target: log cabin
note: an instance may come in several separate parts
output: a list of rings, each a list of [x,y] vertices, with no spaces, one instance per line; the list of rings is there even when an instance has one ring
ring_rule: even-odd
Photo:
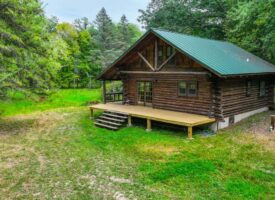
[[[186,126],[188,127],[188,136],[192,138],[192,127],[208,123],[213,130],[225,128],[243,119],[260,112],[266,111],[274,105],[275,66],[229,42],[206,39],[158,29],[150,29],[132,46],[110,66],[104,70],[98,79],[103,81],[103,104],[91,106],[91,113],[95,109],[104,110],[106,114],[95,123],[104,127],[116,129],[119,121],[113,121],[117,113],[120,120],[128,118],[128,125],[131,126],[131,116],[147,119],[147,130],[151,129],[151,120]],[[107,94],[105,81],[116,81],[121,80],[123,84],[123,93]],[[121,104],[110,103],[110,101],[121,101]]]

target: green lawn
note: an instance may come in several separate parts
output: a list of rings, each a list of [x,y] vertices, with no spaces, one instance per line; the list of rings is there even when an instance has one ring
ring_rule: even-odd
[[[203,137],[198,131],[194,140],[188,140],[185,133],[178,131],[154,129],[150,134],[141,127],[124,128],[116,132],[94,127],[89,118],[88,108],[83,107],[61,108],[42,112],[4,118],[0,122],[0,199],[116,199],[120,200],[125,199],[227,199],[275,199],[275,157],[274,135],[257,133],[257,124],[268,124],[268,113],[259,114],[230,129],[221,131],[216,135],[209,137]]]
[[[25,97],[22,93],[14,92],[15,93],[10,92],[9,95],[10,99],[5,101],[0,99],[0,115],[8,116],[18,114],[24,114],[29,113],[35,111],[42,111],[54,108],[65,107],[84,106],[88,105],[88,101],[99,101],[101,98],[101,93],[100,89],[76,89],[78,90],[70,89],[65,90],[57,90],[52,94],[45,98],[34,96],[30,98]]]

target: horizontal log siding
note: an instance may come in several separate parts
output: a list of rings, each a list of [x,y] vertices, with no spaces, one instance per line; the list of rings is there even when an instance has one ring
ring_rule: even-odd
[[[137,81],[153,81],[153,107],[155,108],[171,110],[205,115],[210,116],[211,114],[212,99],[211,92],[211,82],[207,75],[167,75],[169,74],[161,75],[132,74],[126,76],[123,78],[125,93],[125,99],[130,100],[130,104],[137,104]],[[178,81],[182,80],[187,80],[185,81],[194,80],[198,80],[198,97],[182,97],[178,96]]]
[[[272,100],[272,83],[271,79],[266,78],[261,80],[266,80],[266,89],[267,95],[263,97],[259,96],[260,89],[259,84],[260,79],[253,79],[251,87],[251,95],[247,97],[246,94],[246,79],[242,79],[233,79],[225,80],[221,81],[220,88],[222,95],[221,94],[222,112],[225,118],[227,117],[247,112],[251,111],[268,106],[271,106]]]

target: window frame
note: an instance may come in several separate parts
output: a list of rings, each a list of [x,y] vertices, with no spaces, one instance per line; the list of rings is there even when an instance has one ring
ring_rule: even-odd
[[[164,61],[165,57],[165,51],[164,50],[165,46],[161,44],[158,44],[157,56],[158,64],[162,63]]]
[[[267,86],[266,81],[264,80],[260,80],[259,83],[259,97],[263,97],[267,96],[267,90],[266,92]],[[262,83],[264,83],[264,88],[262,88]]]
[[[189,81],[187,85],[187,89],[188,87],[187,92],[188,97],[197,97],[198,95],[198,81]],[[189,93],[190,89],[190,85],[193,84],[195,83],[196,89],[195,90],[195,94],[191,94]]]
[[[246,84],[245,82],[246,86],[246,97],[250,97],[251,96],[252,86],[252,80],[246,80]]]
[[[178,96],[182,97],[186,97],[188,93],[187,92],[188,88],[188,84],[187,81],[181,80],[182,81],[178,81],[178,86],[177,90],[178,92]],[[185,90],[185,94],[182,94],[180,91],[180,84],[183,82],[185,82],[186,86]]]
[[[166,46],[166,57],[167,59],[176,52],[176,49],[171,46]],[[169,60],[167,64],[171,66],[175,66],[176,64],[176,55],[174,55],[174,57]]]
[[[177,90],[179,98],[180,97],[198,97],[199,94],[198,89],[199,91],[198,87],[199,89],[198,85],[198,81],[196,80],[192,80],[188,81],[184,80],[179,80],[178,82],[178,86]],[[181,82],[185,82],[186,86],[185,90],[186,90],[185,94],[181,93],[180,90],[180,86]],[[196,94],[190,94],[190,88],[191,84],[194,84],[195,82],[196,87],[195,92],[196,90]]]

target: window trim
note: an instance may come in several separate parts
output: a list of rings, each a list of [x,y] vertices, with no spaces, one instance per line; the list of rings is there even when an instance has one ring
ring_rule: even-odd
[[[252,80],[246,80],[246,84],[245,82],[246,86],[246,97],[250,97],[251,96],[252,86]]]
[[[187,95],[190,97],[197,97],[198,95],[198,81],[189,81],[187,85],[187,89],[188,87],[187,91]],[[189,94],[190,86],[191,84],[195,83],[196,85],[196,90],[195,88],[196,94],[195,95],[191,94]]]
[[[260,80],[259,83],[259,97],[266,97],[267,95],[267,91],[266,91],[267,89],[267,85],[265,80]],[[261,83],[264,83],[264,91],[262,91]]]
[[[199,94],[198,89],[199,91],[199,86],[197,85],[199,85],[197,80],[188,80],[190,81],[183,80],[179,80],[178,83],[177,94],[178,92],[178,97],[192,97],[190,98],[198,97]],[[194,95],[189,93],[190,85],[193,83],[197,84],[196,85],[196,94]],[[181,82],[185,82],[186,84],[186,92],[185,94],[181,94],[180,91],[180,84]]]
[[[178,93],[178,96],[183,97],[187,97],[188,95],[187,96],[188,92],[187,94],[188,86],[188,85],[187,81],[181,80],[179,82],[178,80],[178,85],[177,89]],[[181,82],[185,82],[186,84],[186,90],[185,94],[180,93],[180,84]]]

